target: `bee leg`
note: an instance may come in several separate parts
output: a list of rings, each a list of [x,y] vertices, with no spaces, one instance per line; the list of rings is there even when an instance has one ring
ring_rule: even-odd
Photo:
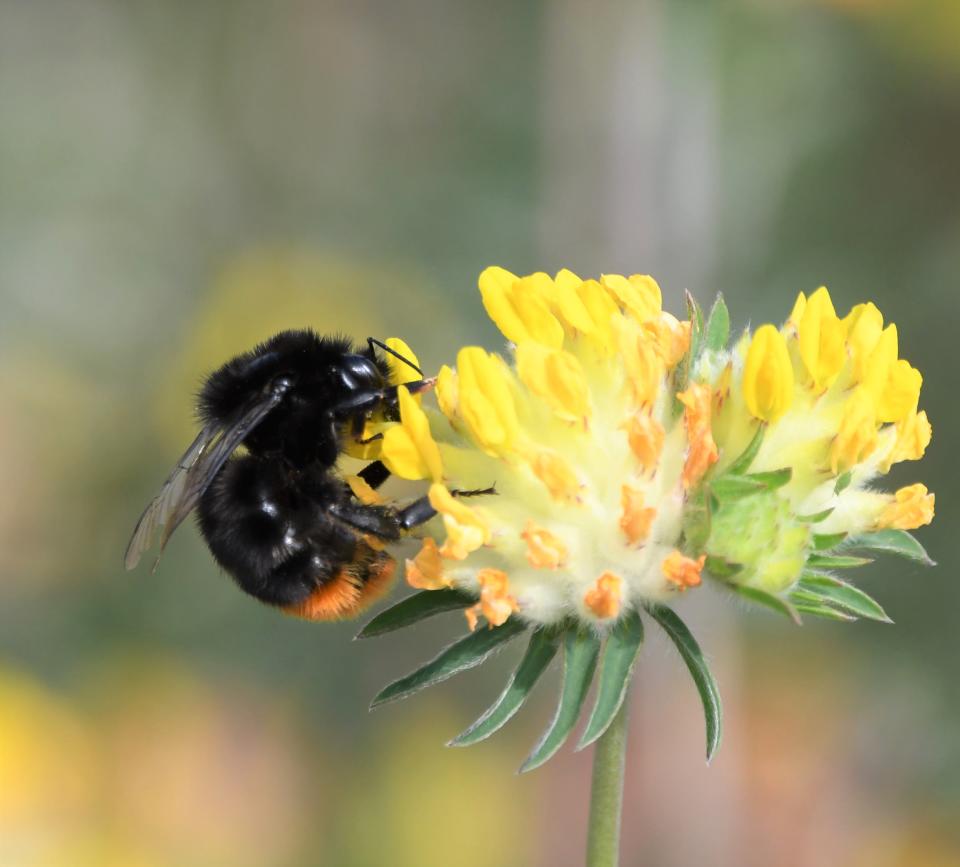
[[[428,497],[422,497],[397,512],[397,516],[400,525],[404,530],[408,530],[426,523],[434,517],[437,513],[429,501]]]
[[[378,460],[369,464],[356,474],[373,489],[375,490],[381,486],[390,476],[390,472],[382,462]]]

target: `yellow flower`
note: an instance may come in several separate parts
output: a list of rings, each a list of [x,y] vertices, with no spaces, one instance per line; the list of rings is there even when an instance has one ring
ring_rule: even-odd
[[[883,328],[883,316],[876,306],[872,302],[856,305],[843,321],[847,334],[847,341],[853,363],[854,382],[864,382],[870,357],[880,339]]]
[[[799,346],[801,358],[816,390],[824,390],[832,385],[846,362],[845,329],[843,322],[838,318],[826,287],[820,287],[806,302],[799,323]]]
[[[918,483],[898,490],[890,503],[881,514],[878,520],[878,527],[906,530],[911,530],[931,523],[934,515],[935,496],[922,484]]]
[[[830,466],[834,474],[844,472],[868,457],[876,447],[878,441],[876,412],[872,397],[865,387],[861,386],[855,389],[846,403],[839,429],[834,439],[830,455]]]
[[[563,343],[563,328],[552,312],[539,285],[543,278],[549,282],[547,275],[535,275],[522,279],[500,267],[489,267],[480,275],[479,284],[484,306],[488,314],[509,341],[516,343],[531,341],[556,349]]]
[[[490,454],[499,454],[510,450],[519,432],[519,425],[513,400],[509,373],[499,359],[478,347],[466,347],[458,352],[457,363],[459,412],[478,445]]]
[[[392,473],[408,479],[431,479],[437,482],[442,476],[442,462],[438,446],[432,437],[427,416],[405,386],[401,386],[398,390],[401,424],[392,426],[384,434],[381,453],[382,461]]]
[[[420,552],[412,559],[406,559],[406,579],[408,584],[415,589],[434,590],[451,586],[450,580],[445,577],[442,557],[434,539],[428,537],[423,540]]]
[[[794,386],[794,375],[785,340],[773,325],[763,325],[755,332],[748,351],[744,370],[743,391],[747,406],[752,415],[763,421],[774,422],[780,419],[789,409],[793,402]]]
[[[445,544],[439,550],[442,557],[458,560],[465,559],[469,553],[478,549],[490,540],[489,526],[481,514],[453,496],[442,484],[435,483],[430,487],[428,495],[431,506],[442,516],[447,535]]]
[[[569,421],[585,423],[589,413],[589,393],[583,368],[575,356],[563,350],[545,348],[535,343],[523,343],[518,346],[516,354],[517,372],[521,380],[532,392],[545,400],[559,417]]]

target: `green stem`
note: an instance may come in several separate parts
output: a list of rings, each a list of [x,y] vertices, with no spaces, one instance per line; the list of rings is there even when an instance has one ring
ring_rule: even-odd
[[[594,752],[586,867],[617,867],[619,860],[619,843],[622,808],[629,700],[628,694],[607,730],[596,742]]]

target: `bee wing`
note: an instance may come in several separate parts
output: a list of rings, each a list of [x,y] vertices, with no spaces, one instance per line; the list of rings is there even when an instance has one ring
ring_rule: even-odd
[[[136,567],[143,553],[152,546],[155,532],[162,527],[157,561],[172,533],[194,508],[225,462],[246,436],[274,407],[282,398],[282,392],[275,391],[263,394],[237,414],[236,419],[225,426],[207,424],[181,458],[157,495],[148,505],[139,519],[127,547],[124,559],[125,567],[129,570]]]

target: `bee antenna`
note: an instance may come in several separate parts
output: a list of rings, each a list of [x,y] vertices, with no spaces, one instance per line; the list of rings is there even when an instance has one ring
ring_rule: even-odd
[[[415,370],[419,376],[423,377],[423,371],[418,366],[401,354],[391,348],[381,341],[371,337],[368,337],[368,344],[371,348],[375,346],[381,349],[385,352],[391,355]]]

